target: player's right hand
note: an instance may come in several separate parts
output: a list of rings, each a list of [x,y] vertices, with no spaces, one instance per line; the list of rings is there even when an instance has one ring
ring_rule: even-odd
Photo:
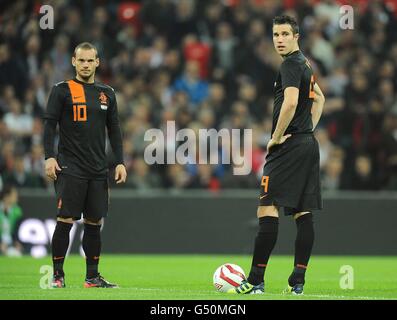
[[[58,164],[56,159],[54,158],[48,158],[45,162],[45,172],[47,176],[53,180],[54,180],[58,179],[57,178],[56,170],[61,171],[61,169]]]
[[[267,152],[269,153],[271,148],[276,145],[279,145],[283,143],[289,138],[293,135],[290,134],[289,134],[282,136],[280,140],[276,140],[273,138],[270,139],[267,145]]]

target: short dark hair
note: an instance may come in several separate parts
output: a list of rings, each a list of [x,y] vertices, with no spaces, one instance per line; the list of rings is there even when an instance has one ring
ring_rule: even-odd
[[[295,34],[299,33],[299,27],[297,22],[293,17],[286,15],[279,15],[281,16],[276,16],[273,20],[273,25],[288,24],[291,26],[294,35]]]
[[[98,52],[96,47],[92,44],[88,42],[83,42],[79,44],[75,47],[75,49],[73,55],[73,57],[76,57],[76,53],[78,49],[90,50],[91,49],[95,50],[96,55],[96,59],[98,56]]]

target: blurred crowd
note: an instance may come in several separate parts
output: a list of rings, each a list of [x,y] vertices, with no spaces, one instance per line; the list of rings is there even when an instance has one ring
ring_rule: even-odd
[[[53,188],[44,174],[43,137],[43,114],[49,92],[55,83],[75,77],[70,61],[73,49],[80,42],[89,41],[99,49],[100,65],[96,79],[112,86],[116,91],[123,138],[125,163],[129,174],[127,183],[121,187],[148,190],[154,188],[184,189],[195,188],[214,190],[232,188],[257,188],[261,175],[272,123],[273,85],[281,62],[272,45],[272,17],[282,13],[296,16],[300,26],[300,48],[310,61],[318,82],[326,97],[325,111],[315,133],[320,143],[322,183],[325,190],[395,190],[397,185],[397,14],[392,1],[350,1],[354,9],[354,30],[345,30],[340,27],[340,4],[335,1],[303,1],[242,0],[224,1],[192,0],[150,0],[138,2],[60,0],[44,2],[54,8],[54,29],[40,30],[40,1],[14,1],[2,4],[0,19],[0,187],[10,184],[20,187],[39,188]],[[200,129],[253,129],[252,153],[247,156],[252,165],[252,173],[244,176],[233,175],[234,164],[187,164],[149,165],[144,161],[144,152],[148,142],[143,138],[149,128],[166,128],[167,121],[175,121],[177,129],[190,128],[196,132]],[[176,141],[167,138],[165,148],[175,147]],[[109,167],[113,165],[109,152]]]

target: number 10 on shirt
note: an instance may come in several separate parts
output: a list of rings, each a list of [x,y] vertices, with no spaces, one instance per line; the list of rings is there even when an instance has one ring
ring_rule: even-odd
[[[73,120],[76,121],[87,121],[87,114],[86,105],[73,105]]]

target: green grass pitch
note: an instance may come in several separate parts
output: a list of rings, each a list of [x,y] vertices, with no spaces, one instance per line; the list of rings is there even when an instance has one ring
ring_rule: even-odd
[[[119,284],[120,289],[84,289],[85,260],[79,256],[69,256],[65,263],[67,289],[40,289],[40,279],[45,275],[40,273],[40,266],[52,264],[50,258],[34,259],[29,257],[15,258],[0,257],[0,299],[62,299],[151,300],[245,300],[314,299],[397,299],[397,257],[313,256],[306,276],[305,292],[303,296],[286,296],[281,294],[292,267],[293,257],[285,256],[272,256],[266,274],[266,295],[234,295],[222,294],[215,291],[212,284],[212,275],[218,266],[227,262],[239,265],[248,273],[251,260],[250,256],[234,255],[103,255],[101,259],[100,270],[104,277],[111,281]],[[354,273],[354,289],[340,289],[341,274],[340,270],[343,265],[352,266]]]

